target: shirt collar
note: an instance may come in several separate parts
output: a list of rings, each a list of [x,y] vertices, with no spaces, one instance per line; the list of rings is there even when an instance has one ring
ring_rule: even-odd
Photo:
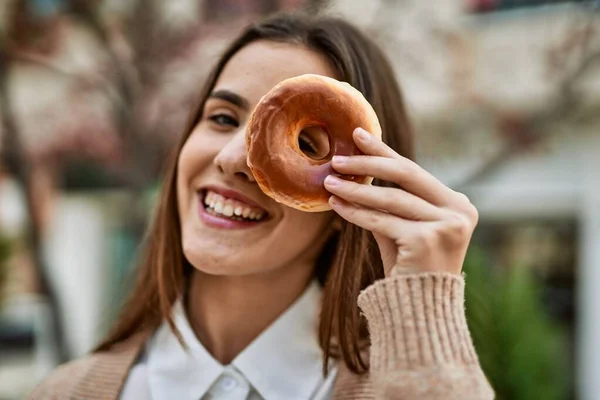
[[[233,360],[232,365],[246,377],[252,386],[265,400],[286,399],[307,399],[322,383],[322,352],[318,342],[318,318],[321,306],[321,290],[318,283],[314,280],[297,301],[290,307]],[[210,388],[223,372],[225,368],[210,354],[198,340],[189,323],[181,302],[176,302],[173,311],[174,322],[188,348],[183,348],[166,322],[161,325],[148,345],[148,381],[153,397],[158,400],[175,398],[184,400],[201,398]]]
[[[245,375],[252,385],[265,400],[280,399],[308,399],[323,381],[322,368],[323,355],[318,340],[318,319],[321,306],[321,290],[316,280],[307,289],[304,294],[269,327],[241,353],[233,360],[232,364]]]
[[[148,383],[153,398],[160,400],[172,399],[193,400],[200,398],[205,394],[216,379],[221,375],[223,367],[202,345],[196,337],[188,321],[181,302],[177,302],[173,308],[173,317],[174,323],[188,348],[183,347],[166,322],[162,324],[148,344],[147,352]]]

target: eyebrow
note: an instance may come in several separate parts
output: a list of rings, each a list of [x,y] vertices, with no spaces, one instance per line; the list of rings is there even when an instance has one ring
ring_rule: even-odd
[[[218,90],[211,93],[209,98],[214,98],[223,100],[233,104],[238,107],[245,110],[249,110],[250,106],[249,101],[243,97],[231,91],[227,90]]]

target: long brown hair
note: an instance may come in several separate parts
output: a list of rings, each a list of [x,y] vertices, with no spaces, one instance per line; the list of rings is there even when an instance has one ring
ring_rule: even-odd
[[[343,20],[329,17],[318,17],[295,14],[279,14],[250,26],[225,50],[203,87],[199,101],[191,116],[189,123],[168,165],[158,207],[146,239],[145,250],[137,275],[137,283],[113,329],[95,351],[102,351],[142,330],[157,328],[161,322],[166,320],[177,335],[171,313],[172,306],[181,295],[186,281],[193,269],[183,255],[176,195],[177,156],[190,133],[201,118],[205,102],[225,65],[241,48],[257,40],[268,40],[303,45],[322,54],[329,59],[340,80],[348,82],[362,93],[371,104],[379,117],[385,142],[402,156],[413,158],[413,139],[399,88],[389,61],[377,45],[364,34]],[[368,339],[365,319],[360,314],[356,301],[360,291],[384,275],[378,248],[373,236],[367,231],[344,221],[339,233],[330,238],[316,264],[316,276],[324,287],[324,298],[319,331],[320,342],[325,355],[324,366],[330,357],[341,358],[350,370],[356,373],[367,372],[367,364],[360,353]],[[386,185],[390,183],[374,181],[374,184]]]

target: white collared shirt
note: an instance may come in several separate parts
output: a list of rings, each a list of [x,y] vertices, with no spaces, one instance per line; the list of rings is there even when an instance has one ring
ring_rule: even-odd
[[[141,358],[131,370],[121,394],[120,400],[278,400],[330,400],[337,369],[334,364],[326,378],[322,374],[322,351],[319,345],[317,330],[321,301],[321,290],[316,280],[306,290],[301,297],[234,359],[230,365],[224,366],[214,359],[198,340],[191,328],[181,302],[176,303],[173,310],[174,322],[188,347],[187,351],[180,344],[166,322],[162,324],[148,343]]]

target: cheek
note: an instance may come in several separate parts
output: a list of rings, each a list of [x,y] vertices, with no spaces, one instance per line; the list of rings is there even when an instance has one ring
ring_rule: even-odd
[[[320,240],[327,235],[328,226],[332,225],[334,216],[332,212],[310,213],[290,209],[286,219],[284,230],[286,231],[282,236],[292,246],[305,247],[311,244],[319,244]]]
[[[179,154],[177,163],[176,180],[177,201],[180,213],[186,211],[190,192],[193,188],[193,182],[196,177],[211,164],[211,159],[206,148],[203,149],[201,145],[202,140],[200,140],[199,135],[192,133],[184,144]]]
[[[178,180],[178,185],[188,185],[198,176],[211,165],[218,149],[212,148],[207,140],[203,138],[200,132],[192,132],[182,148],[178,157],[178,164],[177,168]]]
[[[200,153],[201,148],[199,145],[198,135],[193,134],[185,141],[178,158],[178,174],[184,181],[193,175],[195,170],[199,169],[199,164],[202,164],[202,159],[207,157]]]

